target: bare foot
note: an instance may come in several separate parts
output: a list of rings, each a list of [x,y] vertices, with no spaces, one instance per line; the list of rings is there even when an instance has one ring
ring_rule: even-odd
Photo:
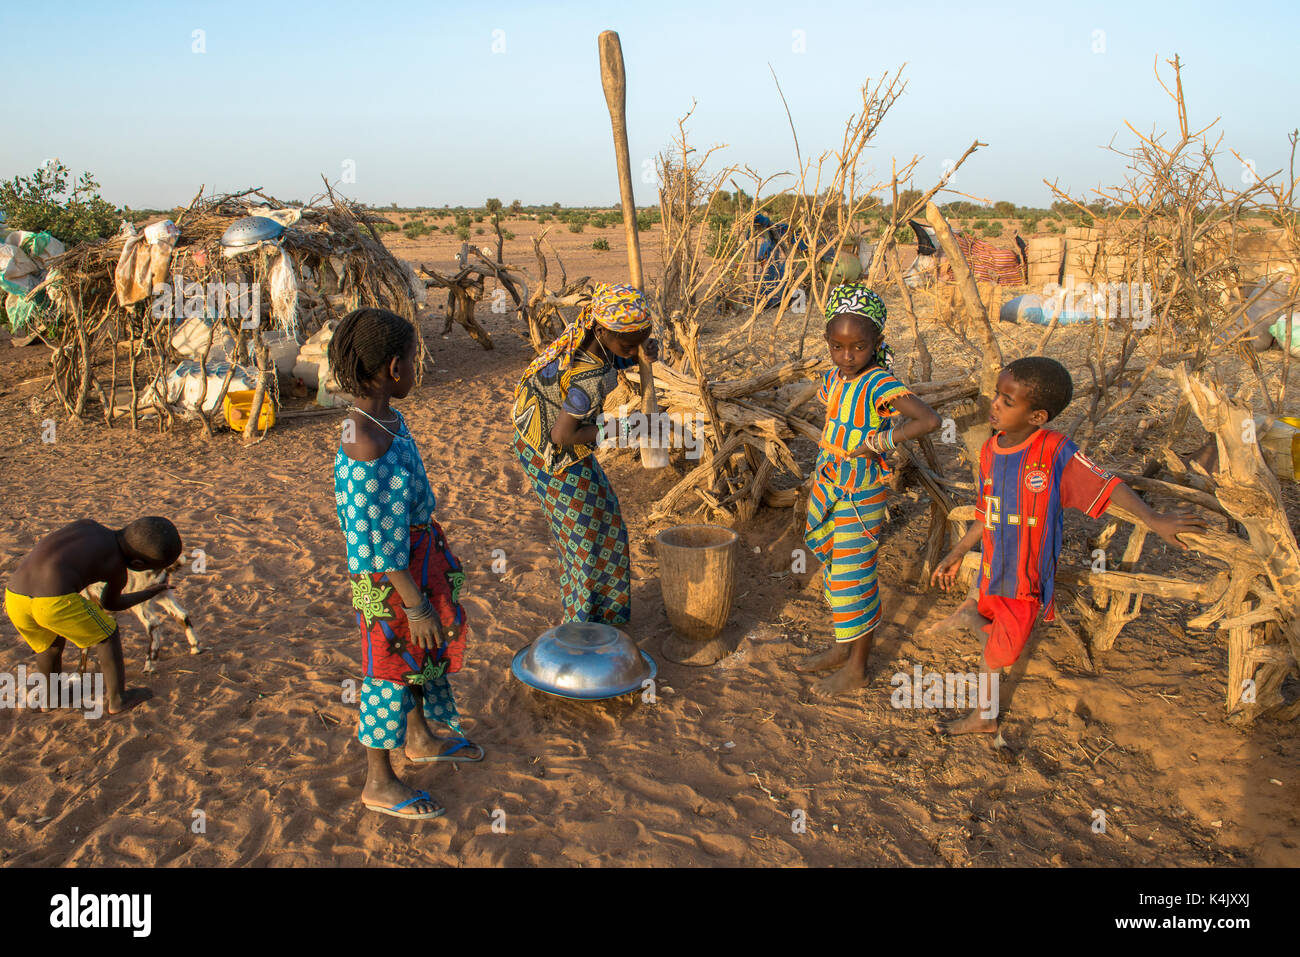
[[[152,692],[148,689],[139,688],[127,689],[115,700],[111,696],[106,711],[109,716],[115,716],[126,713],[145,701],[150,700],[153,696]]]
[[[363,804],[369,807],[384,808],[391,808],[416,796],[420,792],[398,780],[390,780],[376,785],[368,783],[363,790],[362,799]],[[439,813],[444,810],[441,804],[431,797],[413,802],[395,813],[399,816],[412,816]]]
[[[975,630],[988,622],[979,614],[976,599],[966,599],[952,614],[937,622],[928,625],[917,632],[914,637],[918,640],[944,636],[962,630]]]
[[[937,733],[953,736],[972,733],[978,733],[995,734],[999,731],[997,719],[981,717],[978,711],[972,710],[960,718],[952,721],[938,724],[934,729]]]
[[[816,682],[812,689],[813,693],[819,697],[830,698],[864,687],[868,682],[868,678],[854,667],[844,667],[833,674]]]
[[[847,661],[851,653],[851,643],[836,642],[824,651],[804,656],[797,661],[794,667],[797,672],[804,673],[814,672],[840,666]]]

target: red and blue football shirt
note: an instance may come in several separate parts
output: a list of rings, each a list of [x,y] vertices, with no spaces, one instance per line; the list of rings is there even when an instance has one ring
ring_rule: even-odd
[[[980,484],[975,515],[984,525],[981,563],[980,594],[1039,601],[1046,610],[1045,620],[1052,620],[1055,571],[1062,543],[1064,508],[1075,508],[1095,518],[1105,511],[1119,479],[1092,463],[1067,436],[1048,429],[1039,429],[1017,446],[1001,448],[996,434],[983,445],[980,455]]]

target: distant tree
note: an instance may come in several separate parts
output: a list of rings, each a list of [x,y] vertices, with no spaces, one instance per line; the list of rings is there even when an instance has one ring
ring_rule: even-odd
[[[994,204],[994,211],[997,216],[1001,218],[1010,218],[1015,214],[1016,208],[1014,203],[1007,201],[999,201]]]
[[[509,209],[513,215],[519,215],[523,210],[520,200],[516,199],[511,202]]]
[[[898,199],[898,209],[900,216],[913,205],[920,200],[923,194],[921,190],[915,189],[908,189],[900,192]]]
[[[560,202],[554,202],[552,205],[552,209],[557,212],[562,208]]]
[[[485,208],[488,213],[496,213],[501,211],[503,207],[501,201],[495,198],[488,198],[485,204]]]

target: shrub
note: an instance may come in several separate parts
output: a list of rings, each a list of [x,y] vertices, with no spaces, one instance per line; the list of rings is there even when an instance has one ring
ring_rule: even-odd
[[[457,228],[452,224],[447,224],[442,227],[442,232],[449,235],[454,234]]]
[[[551,213],[541,212],[536,215],[536,221],[540,224],[548,222],[552,219]]]
[[[69,246],[81,241],[112,236],[119,229],[120,211],[99,196],[99,185],[88,171],[68,189],[69,169],[57,160],[40,167],[29,177],[16,177],[11,181],[0,183],[0,209],[6,210],[5,230],[46,231]]]
[[[642,212],[637,215],[637,225],[638,231],[649,231],[653,225],[653,221],[648,212]]]
[[[458,227],[468,228],[471,223],[469,213],[461,213],[457,213],[455,217],[455,225]]]
[[[989,226],[989,222],[985,219],[977,219],[971,224],[971,228],[976,231],[984,232],[988,230]]]
[[[481,227],[475,229],[475,235],[485,235],[485,228]]]
[[[508,241],[512,241],[516,238],[514,233],[509,231],[504,231],[503,236],[504,240]]]
[[[592,250],[607,251],[610,249],[608,241],[603,238],[599,238],[592,243]]]
[[[463,241],[470,239],[470,229],[466,226],[457,226],[456,233],[457,237]]]
[[[573,233],[581,233],[584,229],[584,223],[576,221],[571,221],[568,225],[569,231]]]
[[[984,235],[991,237],[996,237],[1001,236],[1004,230],[1003,222],[998,221],[994,221],[985,225],[984,230]]]

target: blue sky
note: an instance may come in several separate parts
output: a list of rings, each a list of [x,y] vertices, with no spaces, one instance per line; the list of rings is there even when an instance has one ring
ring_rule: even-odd
[[[1300,125],[1300,82],[1293,61],[1300,15],[1289,4],[1269,1],[1233,8],[1220,3],[895,3],[692,2],[620,3],[252,3],[4,3],[0,16],[8,121],[0,140],[0,178],[26,174],[50,156],[98,176],[106,199],[121,204],[164,207],[188,201],[201,182],[222,192],[257,185],[284,199],[306,199],[353,164],[356,179],[342,190],[362,201],[383,205],[480,204],[488,195],[527,203],[614,204],[618,195],[607,112],[599,80],[596,37],[603,28],[620,31],[629,79],[629,133],[639,204],[654,202],[638,175],[641,162],[665,148],[693,97],[699,104],[690,125],[696,147],[727,143],[721,157],[772,174],[795,168],[789,128],[768,67],[774,68],[790,105],[805,157],[839,145],[845,119],[859,107],[861,82],[907,62],[908,88],[877,137],[868,164],[886,176],[891,158],[922,154],[917,185],[929,186],[975,137],[990,144],[969,160],[954,185],[977,196],[1040,205],[1051,201],[1044,176],[1076,192],[1122,179],[1123,163],[1103,146],[1131,144],[1124,119],[1143,129],[1173,127],[1175,114],[1152,73],[1153,62],[1180,54],[1193,124],[1220,118],[1225,143],[1270,173],[1288,161],[1287,131]],[[1229,156],[1221,172],[1241,169]]]

